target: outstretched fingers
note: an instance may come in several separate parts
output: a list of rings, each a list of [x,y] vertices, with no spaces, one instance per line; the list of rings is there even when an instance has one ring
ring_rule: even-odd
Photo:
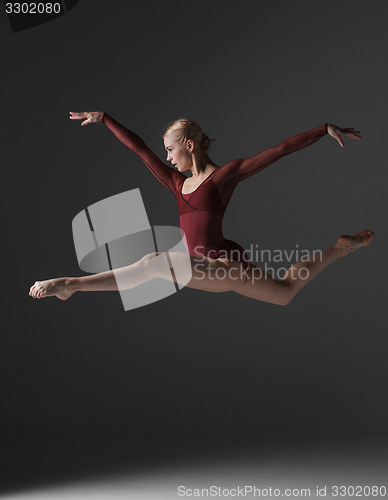
[[[344,140],[343,142],[342,137],[347,137],[351,139],[360,140],[363,138],[359,135],[361,131],[357,131],[353,129],[355,128],[346,128],[344,129],[337,129],[334,134],[331,135],[337,140],[341,147],[345,146]]]
[[[80,124],[83,126],[87,125],[91,123],[97,123],[102,121],[105,112],[101,112],[97,111],[98,112],[70,112],[70,114],[69,118],[75,120],[85,120]]]
[[[360,131],[356,130],[353,129],[355,128],[346,128],[342,130],[342,135],[343,135],[352,139],[361,140],[362,140],[362,137],[360,135]]]
[[[350,132],[346,134],[346,136],[352,139],[361,140],[362,140],[362,138],[359,134],[359,131],[358,133],[356,132]]]
[[[75,119],[79,120],[82,119],[87,118],[87,112],[70,112],[70,116],[71,115],[69,118],[74,120]]]
[[[351,139],[356,139],[357,141],[361,141],[362,139],[361,135],[359,130],[354,130],[354,128],[345,128],[341,130],[341,135],[342,135]]]
[[[73,120],[84,120],[81,124],[81,126],[84,126],[90,123],[92,123],[91,117],[90,117],[88,112],[70,112],[70,114],[69,118]]]

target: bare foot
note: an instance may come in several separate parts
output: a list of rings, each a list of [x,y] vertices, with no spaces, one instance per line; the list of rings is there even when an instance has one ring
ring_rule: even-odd
[[[363,230],[353,235],[344,235],[340,236],[337,242],[334,246],[335,249],[346,255],[364,246],[368,246],[372,241],[374,237],[375,233],[369,230]]]
[[[29,295],[35,298],[42,298],[50,296],[55,296],[62,300],[66,300],[76,291],[73,287],[71,278],[64,277],[42,281],[36,281],[34,285],[30,289]]]

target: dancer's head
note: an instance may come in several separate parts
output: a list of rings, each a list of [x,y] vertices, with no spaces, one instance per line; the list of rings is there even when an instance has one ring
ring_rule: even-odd
[[[180,171],[188,170],[192,165],[192,155],[199,157],[207,157],[206,151],[210,148],[211,141],[208,136],[204,133],[199,125],[193,121],[185,118],[181,118],[168,125],[163,136],[165,148],[167,151],[167,161],[170,161]]]

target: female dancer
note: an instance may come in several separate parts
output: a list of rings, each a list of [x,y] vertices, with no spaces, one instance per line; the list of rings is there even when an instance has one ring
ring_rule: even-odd
[[[366,229],[352,236],[342,235],[333,246],[289,268],[281,280],[277,280],[248,261],[241,246],[230,240],[225,240],[222,233],[222,218],[237,183],[256,173],[286,155],[310,145],[328,133],[344,147],[343,137],[361,140],[360,133],[352,128],[343,129],[331,124],[325,124],[286,140],[278,145],[250,158],[233,160],[220,167],[209,158],[207,151],[210,145],[210,140],[196,123],[186,119],[177,120],[166,129],[164,136],[164,145],[167,152],[167,160],[175,166],[176,170],[167,166],[149,149],[141,138],[118,123],[104,112],[70,112],[70,119],[83,121],[80,125],[102,122],[115,134],[117,138],[138,155],[158,180],[171,190],[177,199],[181,227],[184,232],[191,262],[192,278],[185,286],[212,292],[234,291],[247,297],[279,305],[287,305],[297,293],[329,264],[359,248],[370,244],[375,233]],[[124,277],[129,289],[154,278],[180,281],[173,272],[167,274],[154,257],[161,253],[153,253],[145,256],[137,262],[125,267],[93,275],[73,278],[67,277],[35,282],[28,293],[35,298],[54,296],[66,301],[75,291],[99,291],[118,290],[115,276]],[[191,171],[192,177],[185,177],[183,171]],[[179,262],[179,255],[187,257],[177,253],[174,257],[175,262]]]

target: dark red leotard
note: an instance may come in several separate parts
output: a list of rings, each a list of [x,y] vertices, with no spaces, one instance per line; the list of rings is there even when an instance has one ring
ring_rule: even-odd
[[[250,158],[233,160],[214,171],[190,194],[182,194],[182,186],[187,177],[178,171],[166,165],[149,149],[141,138],[118,123],[106,113],[103,118],[103,123],[115,134],[117,138],[138,155],[154,175],[168,188],[172,191],[177,200],[180,217],[180,227],[184,232],[189,253],[193,255],[205,255],[213,258],[228,257],[242,263],[245,270],[247,266],[242,247],[233,241],[225,239],[222,232],[222,219],[232,194],[237,183],[258,172],[284,156],[312,144],[327,133],[327,124],[321,125],[309,131],[290,138]]]

